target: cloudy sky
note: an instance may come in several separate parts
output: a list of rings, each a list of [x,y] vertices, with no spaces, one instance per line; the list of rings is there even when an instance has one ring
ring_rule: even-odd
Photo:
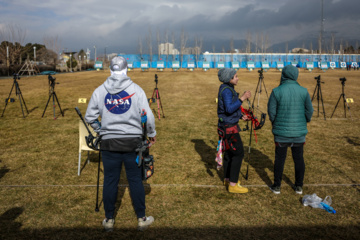
[[[0,0],[0,30],[9,24],[18,24],[26,33],[25,43],[43,43],[45,38],[53,38],[58,37],[62,49],[74,51],[89,48],[93,55],[94,45],[101,53],[106,47],[108,53],[112,52],[123,53],[137,53],[139,38],[143,43],[144,52],[147,51],[146,38],[151,34],[155,45],[158,32],[163,43],[167,32],[169,42],[172,42],[172,34],[175,38],[175,45],[180,43],[180,37],[182,29],[188,35],[189,41],[197,37],[202,38],[204,42],[216,42],[220,40],[237,40],[246,39],[247,33],[251,31],[253,40],[256,35],[262,34],[268,36],[271,44],[275,44],[309,36],[318,36],[320,31],[321,13],[321,0],[176,0],[132,0],[126,1],[118,0]],[[336,39],[360,39],[360,0],[324,0],[324,29],[326,33],[335,33]],[[203,51],[212,51],[212,49],[203,49]]]

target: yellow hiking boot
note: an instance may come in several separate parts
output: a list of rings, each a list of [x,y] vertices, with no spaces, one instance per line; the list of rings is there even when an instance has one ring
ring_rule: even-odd
[[[248,188],[244,187],[243,188],[240,184],[240,181],[238,181],[238,183],[234,186],[229,185],[228,187],[228,191],[231,193],[246,193],[248,192]]]

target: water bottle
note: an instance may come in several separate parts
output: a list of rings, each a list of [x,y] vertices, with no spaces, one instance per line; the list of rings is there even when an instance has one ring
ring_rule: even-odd
[[[322,208],[326,210],[327,212],[335,214],[336,212],[332,207],[327,204],[323,202],[319,203],[321,204]]]

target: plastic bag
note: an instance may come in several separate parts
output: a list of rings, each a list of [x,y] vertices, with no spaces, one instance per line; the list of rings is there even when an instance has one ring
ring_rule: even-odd
[[[321,201],[322,203],[322,198],[318,197],[315,193],[311,195],[304,195],[303,199],[302,200],[303,205],[306,206],[310,206],[314,208],[322,208]]]
[[[324,200],[323,200],[314,193],[315,194],[309,195],[305,195],[302,200],[302,202],[304,206],[310,206],[314,208],[318,208],[326,210],[327,212],[335,214],[337,212],[331,206],[332,200],[330,196],[326,196]]]

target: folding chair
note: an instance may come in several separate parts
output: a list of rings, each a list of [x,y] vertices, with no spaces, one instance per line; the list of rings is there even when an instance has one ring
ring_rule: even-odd
[[[78,176],[80,176],[81,166],[81,152],[84,151],[88,151],[87,161],[90,162],[89,159],[89,157],[90,151],[94,151],[94,150],[88,147],[86,143],[85,136],[88,136],[88,132],[84,124],[80,119],[79,122],[79,150],[78,169]],[[90,126],[89,128],[90,130],[95,137],[96,134]]]

